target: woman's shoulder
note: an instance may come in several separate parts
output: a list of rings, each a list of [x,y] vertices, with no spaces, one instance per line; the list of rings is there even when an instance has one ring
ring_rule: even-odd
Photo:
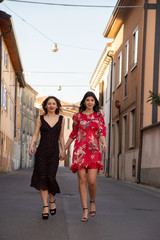
[[[73,118],[77,118],[80,117],[80,112],[78,112],[74,114],[73,117]]]
[[[81,112],[78,112],[74,114],[72,118],[74,120],[72,121],[77,121],[78,122],[80,118],[81,120]]]
[[[100,118],[104,118],[101,112],[96,112],[97,117]]]
[[[63,119],[65,117],[63,115],[59,115],[59,118]]]

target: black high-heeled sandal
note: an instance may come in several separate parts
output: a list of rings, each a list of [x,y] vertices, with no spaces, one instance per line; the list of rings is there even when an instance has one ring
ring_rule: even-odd
[[[88,218],[84,217],[82,217],[81,220],[81,222],[88,222]],[[83,212],[85,210],[88,210],[88,208],[83,208]]]
[[[48,219],[49,215],[49,213],[42,213],[42,219]],[[43,208],[47,207],[49,206],[43,206]]]
[[[56,208],[52,209],[50,209],[50,213],[52,216],[56,214]],[[53,202],[48,202],[51,203],[55,203],[56,202],[56,198]]]
[[[96,211],[90,211],[89,213],[91,217],[94,217],[96,215]],[[95,204],[95,201],[90,200],[90,203]]]

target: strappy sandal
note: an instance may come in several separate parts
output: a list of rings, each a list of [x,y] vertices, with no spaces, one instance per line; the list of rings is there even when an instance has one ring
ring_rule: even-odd
[[[82,217],[81,220],[81,222],[88,222],[88,218],[86,217]],[[83,208],[83,212],[85,210],[88,210],[88,208]]]
[[[49,215],[49,213],[42,213],[42,219],[48,219]],[[43,206],[43,209],[47,207],[49,206]]]
[[[52,216],[56,214],[56,208],[52,209],[50,209],[50,213]],[[56,198],[53,202],[48,202],[51,203],[55,203],[56,202]]]
[[[90,211],[89,213],[91,217],[94,217],[96,215],[96,211]],[[95,201],[90,200],[90,204],[95,204]]]

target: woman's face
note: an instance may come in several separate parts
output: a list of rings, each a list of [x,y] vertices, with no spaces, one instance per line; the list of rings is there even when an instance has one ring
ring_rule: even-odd
[[[86,98],[84,103],[86,107],[86,109],[91,110],[92,110],[95,105],[95,99],[91,96],[90,96]]]
[[[46,105],[47,111],[50,112],[55,112],[58,107],[56,101],[55,100],[51,98],[52,99],[49,99]]]

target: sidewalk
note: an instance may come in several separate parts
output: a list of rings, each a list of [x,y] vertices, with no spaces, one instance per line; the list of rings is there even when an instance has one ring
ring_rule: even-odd
[[[98,240],[160,240],[160,229],[159,225],[160,215],[160,191],[141,185],[117,181],[112,179],[108,179],[103,176],[98,176],[97,180],[98,184],[98,189],[96,203],[97,215],[93,218],[89,217],[88,223],[81,223],[80,220],[82,214],[82,210],[78,190],[77,175],[73,174],[66,168],[59,168],[57,179],[61,189],[61,194],[56,195],[57,203],[57,214],[54,216],[49,215],[49,219],[45,221],[41,219],[42,206],[40,198],[39,192],[29,186],[32,172],[32,169],[21,170],[8,175],[0,175],[0,240],[44,240],[48,239],[59,240]]]

